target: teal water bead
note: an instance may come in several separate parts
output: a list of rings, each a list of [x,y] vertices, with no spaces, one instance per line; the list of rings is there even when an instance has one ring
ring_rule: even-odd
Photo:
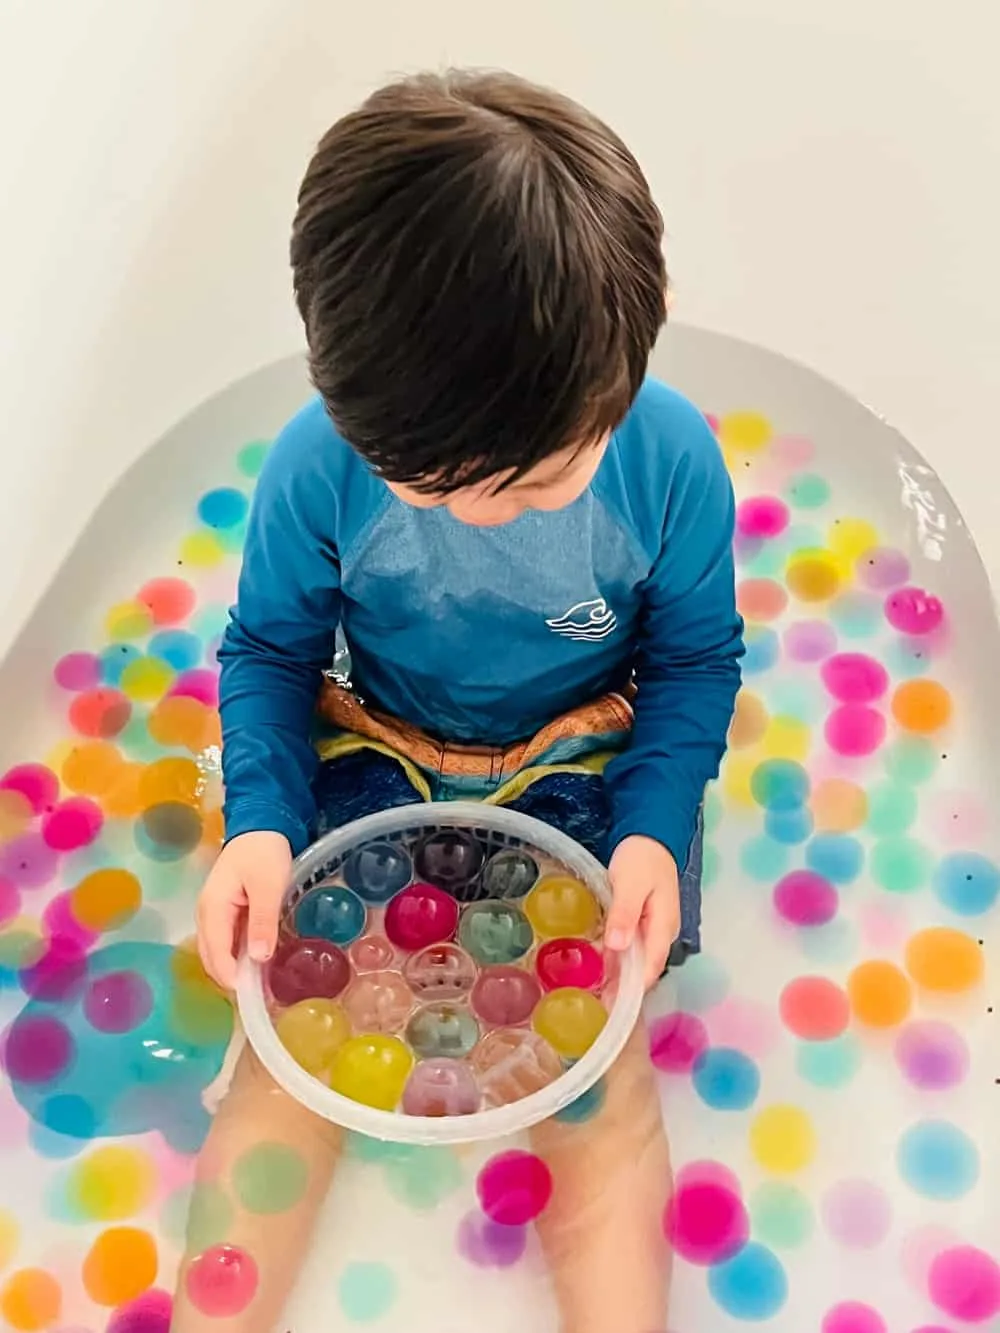
[[[512,964],[527,953],[533,942],[533,931],[525,914],[515,904],[497,900],[487,900],[466,907],[460,919],[458,937],[460,944],[475,961],[482,965]]]
[[[349,944],[362,935],[367,922],[367,909],[359,896],[347,887],[335,885],[317,887],[305,895],[294,910],[294,925],[297,933],[304,938],[323,939],[341,946]]]
[[[869,832],[878,838],[892,837],[906,832],[914,822],[917,812],[917,797],[911,786],[900,782],[881,782],[868,790],[868,814],[866,825]]]
[[[406,1041],[417,1056],[422,1059],[445,1057],[459,1060],[469,1053],[479,1040],[479,1024],[466,1007],[448,1002],[436,1002],[419,1008],[410,1019],[405,1032]]]
[[[830,496],[830,486],[823,477],[812,473],[798,473],[792,477],[786,489],[785,495],[790,504],[800,509],[812,509],[819,508],[827,502]]]
[[[750,784],[752,796],[759,805],[772,812],[790,812],[798,809],[804,804],[809,792],[809,777],[802,765],[790,760],[774,758],[766,760],[757,766],[751,777]]]

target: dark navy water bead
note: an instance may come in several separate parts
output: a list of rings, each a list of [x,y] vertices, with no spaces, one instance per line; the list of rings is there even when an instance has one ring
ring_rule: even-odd
[[[418,878],[449,891],[462,900],[473,899],[477,894],[468,892],[476,880],[483,865],[484,851],[480,843],[469,833],[456,829],[446,829],[433,834],[420,843],[416,850],[414,861]]]
[[[484,893],[487,898],[504,899],[516,899],[524,897],[537,881],[539,874],[539,868],[533,857],[523,850],[510,849],[496,854],[488,862],[483,874]]]
[[[351,855],[344,866],[344,877],[348,886],[368,903],[383,904],[408,885],[412,878],[412,863],[409,855],[403,848],[388,842],[375,842],[357,849]]]
[[[295,929],[301,937],[324,940],[342,946],[349,944],[362,935],[367,919],[367,909],[359,896],[350,889],[339,886],[327,886],[315,889],[304,896],[297,906],[294,916]]]

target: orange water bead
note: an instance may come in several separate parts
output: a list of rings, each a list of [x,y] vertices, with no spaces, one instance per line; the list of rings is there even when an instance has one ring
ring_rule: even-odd
[[[140,883],[134,874],[124,869],[116,868],[102,868],[89,873],[74,889],[70,901],[71,911],[78,922],[86,928],[98,931],[117,929],[131,919],[139,909],[142,899]]]
[[[215,711],[196,699],[180,695],[163,698],[155,707],[148,720],[148,729],[152,738],[162,745],[172,747],[183,747],[197,754],[209,746],[221,743],[221,732],[218,715]]]
[[[157,1277],[158,1265],[157,1247],[153,1238],[147,1231],[130,1227],[112,1227],[101,1233],[91,1247],[84,1261],[82,1273],[84,1287],[92,1300],[101,1305],[114,1306],[133,1300],[151,1287]]]
[[[970,989],[981,982],[985,970],[982,949],[972,938],[963,932],[945,927],[933,927],[921,931],[912,936],[906,948],[905,959],[906,968],[917,985],[928,991],[948,993],[959,993]]]
[[[922,679],[915,679],[906,682],[898,687],[893,696],[891,706],[893,715],[899,725],[909,731],[922,734],[930,734],[945,726],[952,715],[952,701],[949,692],[937,681]]]
[[[17,837],[29,827],[34,815],[32,805],[21,792],[11,789],[0,789],[0,841],[5,841]]]
[[[75,746],[68,753],[61,767],[61,778],[68,789],[75,793],[100,798],[112,789],[126,762],[116,746],[107,741],[96,740]]]
[[[906,1018],[912,1005],[912,992],[910,983],[904,973],[892,963],[880,960],[873,960],[861,964],[852,971],[847,980],[847,992],[853,1014],[860,1023],[870,1027],[887,1028],[896,1026]]]
[[[762,578],[743,579],[737,586],[736,593],[737,610],[750,622],[770,622],[782,614],[788,602],[788,595],[784,587],[774,580]]]
[[[844,779],[832,778],[820,782],[813,788],[809,801],[810,809],[813,815],[817,831],[828,832],[849,832],[861,826],[868,816],[868,797],[862,788]]]
[[[169,803],[177,803],[197,807],[200,803],[200,792],[203,782],[202,775],[196,763],[191,759],[179,757],[169,757],[154,762],[144,769],[139,780],[139,795],[142,809]]]
[[[743,749],[755,744],[763,737],[768,723],[768,711],[760,697],[744,689],[736,697],[734,713],[730,726],[728,742],[730,749]]]
[[[225,823],[222,808],[215,808],[204,813],[203,818],[201,846],[211,849],[217,849],[221,847],[225,834]]]
[[[100,803],[106,815],[115,818],[131,818],[141,813],[144,808],[140,793],[140,780],[144,771],[144,765],[136,762],[125,762],[119,769],[110,787],[100,795]]]
[[[10,1328],[27,1333],[48,1328],[58,1320],[62,1309],[62,1291],[59,1283],[53,1275],[39,1268],[28,1268],[13,1272],[0,1289],[0,1315]]]

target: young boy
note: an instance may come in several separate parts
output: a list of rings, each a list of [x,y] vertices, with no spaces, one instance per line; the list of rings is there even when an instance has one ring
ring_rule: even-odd
[[[503,801],[556,823],[607,859],[614,896],[605,943],[621,951],[640,931],[652,985],[672,947],[698,948],[700,805],[705,784],[716,774],[739,681],[741,626],[734,604],[732,491],[715,441],[698,411],[645,373],[667,307],[661,219],[636,160],[606,126],[568,99],[505,75],[455,75],[404,80],[377,93],[324,137],[302,184],[292,243],[293,276],[318,396],[279,437],[258,486],[238,597],[221,656],[227,842],[198,905],[200,950],[208,971],[229,988],[244,920],[251,957],[269,957],[291,860],[319,831],[392,804],[469,795]],[[554,1200],[540,1221],[565,1333],[648,1333],[665,1328],[667,1264],[660,1219],[669,1188],[669,1162],[648,1055],[640,1032],[610,1074],[604,1111],[585,1125],[542,1125],[533,1138],[554,1172]],[[276,1321],[339,1153],[340,1134],[293,1103],[245,1053],[202,1156],[201,1176],[225,1184],[237,1156],[262,1138],[292,1144],[309,1167],[306,1195],[282,1216],[237,1211],[226,1243],[254,1257],[260,1277],[254,1303],[227,1327],[265,1331]],[[175,1329],[213,1328],[186,1296],[190,1253],[182,1270]],[[350,647],[352,690],[328,677],[338,625]],[[324,739],[315,743],[317,699]]]

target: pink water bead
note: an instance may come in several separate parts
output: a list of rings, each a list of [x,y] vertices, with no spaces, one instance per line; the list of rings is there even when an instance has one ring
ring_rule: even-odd
[[[844,757],[853,758],[866,756],[872,753],[881,745],[886,733],[886,721],[881,713],[870,707],[858,704],[845,704],[832,712],[825,723],[824,733],[831,750]]]
[[[826,660],[821,668],[821,675],[824,685],[832,696],[842,703],[863,705],[872,703],[881,697],[888,687],[889,677],[884,667],[872,657],[859,653],[837,653]]]
[[[410,951],[416,951],[452,938],[458,925],[459,906],[455,898],[445,891],[427,883],[415,883],[393,897],[385,910],[384,930],[389,940],[398,947]]]
[[[773,538],[781,534],[789,523],[789,511],[787,505],[777,497],[765,495],[746,499],[738,505],[736,513],[736,526],[738,531],[748,538]]]
[[[839,903],[837,891],[826,879],[812,871],[803,869],[790,872],[779,881],[774,890],[773,900],[776,911],[785,920],[794,926],[811,927],[823,925],[833,919],[837,912]]]
[[[477,1195],[484,1212],[495,1223],[508,1226],[523,1226],[537,1218],[549,1203],[553,1188],[552,1175],[546,1163],[534,1154],[519,1150],[511,1150],[492,1157],[480,1171],[476,1184]]]
[[[668,1240],[678,1254],[692,1264],[707,1266],[720,1263],[732,1257],[742,1249],[749,1237],[749,1221],[746,1209],[739,1195],[723,1182],[705,1178],[683,1182],[679,1180],[664,1216],[664,1230]]]
[[[912,586],[908,586],[891,592],[885,602],[885,615],[890,625],[902,633],[909,635],[925,635],[931,633],[940,626],[944,618],[944,609],[940,600],[922,589]]]
[[[483,968],[472,989],[470,999],[471,1007],[482,1021],[492,1027],[516,1027],[529,1019],[541,997],[541,986],[532,974],[521,968],[509,965],[499,965]]]
[[[567,987],[573,987],[585,990],[596,990],[604,981],[604,962],[601,953],[588,941],[577,938],[559,938],[547,942],[539,949],[536,959],[536,968],[541,985],[546,991]]]
[[[934,1304],[950,1316],[969,1323],[984,1324],[1000,1313],[1000,1265],[990,1256],[981,1250],[971,1246],[958,1246],[939,1253],[932,1263],[928,1278],[929,1293]]]

